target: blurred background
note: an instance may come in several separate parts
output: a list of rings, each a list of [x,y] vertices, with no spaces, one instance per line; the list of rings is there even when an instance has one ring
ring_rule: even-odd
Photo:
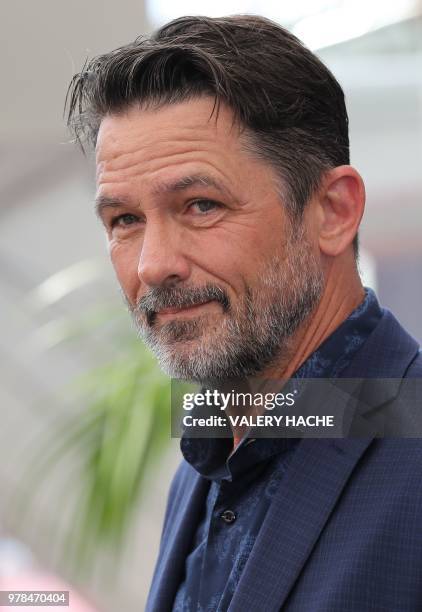
[[[86,58],[122,45],[172,18],[185,14],[218,15],[251,12],[265,15],[290,28],[327,63],[344,88],[349,109],[352,162],[361,172],[367,187],[367,209],[361,233],[362,267],[367,283],[375,287],[383,305],[389,307],[416,338],[422,341],[422,170],[422,1],[353,0],[237,1],[99,0],[65,2],[61,0],[18,1],[1,3],[0,226],[0,401],[2,420],[0,439],[0,588],[70,588],[74,594],[71,610],[142,611],[156,555],[169,482],[178,460],[178,445],[167,433],[168,382],[136,340],[108,263],[102,230],[93,213],[93,163],[69,142],[62,116],[66,88],[73,74],[80,70]]]

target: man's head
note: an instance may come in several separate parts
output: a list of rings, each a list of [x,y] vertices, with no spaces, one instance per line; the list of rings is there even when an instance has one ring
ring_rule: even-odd
[[[69,122],[80,140],[86,138],[97,145],[98,209],[108,233],[112,260],[125,296],[140,330],[170,374],[184,378],[203,379],[253,375],[264,370],[287,350],[290,338],[318,303],[324,284],[324,259],[350,250],[359,219],[349,216],[350,202],[361,188],[352,170],[342,170],[349,161],[347,116],[342,90],[330,72],[292,35],[270,21],[256,17],[209,18],[189,17],[170,23],[154,35],[91,61],[86,70],[75,77],[70,94]]]

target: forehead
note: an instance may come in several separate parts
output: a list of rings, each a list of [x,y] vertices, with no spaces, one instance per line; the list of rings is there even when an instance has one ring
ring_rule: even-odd
[[[155,108],[132,107],[123,113],[106,116],[101,123],[97,143],[97,196],[108,196],[146,198],[153,194],[155,199],[159,185],[168,185],[178,183],[186,177],[199,176],[206,177],[209,182],[218,183],[242,200],[253,197],[257,199],[264,198],[267,192],[277,190],[277,179],[272,167],[254,155],[250,148],[245,146],[245,131],[241,131],[230,109],[223,104],[214,112],[214,98],[204,97]]]
[[[214,108],[214,99],[205,97],[154,108],[143,109],[134,105],[123,113],[107,115],[101,122],[97,141],[96,154],[97,163],[116,161],[124,156],[139,154],[147,161],[150,157],[164,149],[170,153],[181,153],[192,151],[211,151],[215,149],[235,153],[240,152],[239,128],[230,109],[222,103],[217,114]]]

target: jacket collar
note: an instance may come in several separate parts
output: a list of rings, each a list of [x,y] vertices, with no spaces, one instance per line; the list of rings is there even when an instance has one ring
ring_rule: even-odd
[[[393,399],[397,396],[401,383],[401,379],[405,377],[407,369],[418,353],[419,345],[404,329],[389,310],[384,309],[383,317],[354,359],[341,375],[342,378],[355,379],[360,379],[362,385],[361,396],[365,398],[365,402],[360,406],[360,413],[364,415],[366,411]]]

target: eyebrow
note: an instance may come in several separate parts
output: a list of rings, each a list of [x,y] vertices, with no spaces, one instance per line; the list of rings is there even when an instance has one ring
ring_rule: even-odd
[[[228,189],[219,181],[208,175],[200,174],[185,176],[170,182],[156,184],[153,188],[153,193],[157,195],[183,191],[192,187],[201,186],[212,187],[224,194],[229,194]],[[101,195],[95,199],[95,208],[97,216],[101,218],[103,211],[108,208],[117,208],[131,205],[128,199]]]
[[[102,216],[102,212],[107,208],[116,208],[129,205],[129,203],[126,199],[115,197],[111,197],[100,195],[95,200],[95,210],[96,214],[100,219]]]

